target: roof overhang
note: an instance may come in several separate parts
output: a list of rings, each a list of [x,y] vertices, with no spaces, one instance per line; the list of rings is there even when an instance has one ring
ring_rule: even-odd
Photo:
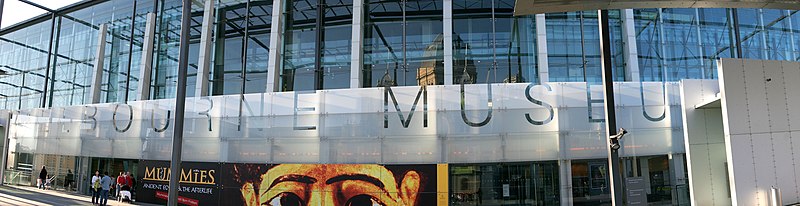
[[[518,16],[535,14],[561,12],[594,10],[620,9],[643,8],[762,8],[777,9],[800,10],[800,0],[517,0],[515,6],[514,15]]]

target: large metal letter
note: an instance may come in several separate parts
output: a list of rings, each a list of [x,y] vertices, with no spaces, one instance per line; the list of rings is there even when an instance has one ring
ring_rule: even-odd
[[[427,99],[427,92],[426,85],[422,85],[419,90],[412,106],[407,119],[405,119],[400,109],[395,96],[391,88],[388,85],[384,87],[384,128],[388,128],[388,98],[391,97],[393,103],[396,111],[404,128],[408,128],[412,118],[417,105],[421,96],[423,96],[423,127],[427,127],[428,123],[428,117],[427,110],[428,112]]]
[[[142,56],[140,68],[139,83],[138,87],[139,91],[138,96],[139,100],[148,100],[150,96],[150,89],[152,66],[153,52],[155,33],[156,16],[155,13],[148,13],[147,15],[144,38],[142,48]]]
[[[592,104],[597,104],[604,103],[604,99],[594,99],[592,98],[591,87],[590,82],[586,82],[586,88],[588,117],[590,123],[601,123],[605,121],[605,119],[595,119],[593,116],[593,109]]]
[[[534,125],[542,125],[547,124],[553,120],[554,116],[554,111],[552,105],[551,105],[540,100],[534,99],[530,94],[530,90],[535,86],[541,86],[545,87],[548,91],[552,91],[551,87],[549,85],[545,84],[540,85],[536,85],[533,83],[529,83],[525,90],[525,95],[527,100],[537,105],[544,107],[549,110],[549,115],[547,119],[540,121],[531,119],[530,113],[525,113],[526,120],[530,123]]]
[[[95,55],[94,70],[91,85],[91,90],[89,99],[91,104],[95,104],[100,102],[100,96],[104,65],[104,59],[106,42],[107,24],[101,24],[99,28],[96,56]]]
[[[88,129],[92,130],[96,129],[97,125],[97,121],[96,117],[98,110],[96,107],[90,106],[84,106],[85,109],[83,110],[86,111],[85,108],[91,108],[95,111],[90,115],[85,114],[87,113],[83,113],[85,119],[86,119],[91,120],[92,126]],[[80,129],[84,129],[82,125]],[[81,123],[85,123],[85,120],[84,121]]]
[[[493,110],[492,95],[492,89],[491,84],[487,83],[488,99],[487,103],[488,109],[488,113],[485,119],[478,123],[471,122],[467,117],[465,109],[466,105],[465,104],[466,100],[465,99],[465,83],[467,80],[463,77],[460,86],[460,97],[461,101],[460,102],[461,116],[464,123],[470,126],[475,127],[480,127],[484,126],[489,123],[492,117]],[[465,72],[465,77],[468,74]]]
[[[316,108],[314,107],[298,107],[298,98],[299,94],[313,94],[316,92],[314,91],[296,91],[294,92],[293,107],[293,114],[294,112],[293,121],[293,129],[296,130],[315,130],[318,128],[315,126],[297,126],[298,122],[298,112],[312,112],[316,110]]]
[[[118,132],[123,133],[129,130],[132,124],[133,120],[133,107],[127,104],[116,104],[113,112],[112,119],[112,123],[114,127],[114,129]],[[128,108],[129,112],[129,121],[127,125],[124,128],[120,129],[117,124],[116,119],[118,110],[120,105],[124,105]]]

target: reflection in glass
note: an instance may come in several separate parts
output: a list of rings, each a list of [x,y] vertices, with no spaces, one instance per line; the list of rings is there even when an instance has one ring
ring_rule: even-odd
[[[219,3],[217,11],[215,41],[213,62],[214,62],[210,77],[212,95],[220,95],[246,93],[260,93],[266,91],[267,68],[271,25],[272,1],[266,0],[236,0],[232,1],[227,0]]]
[[[560,202],[559,175],[558,163],[554,161],[546,162],[520,163],[453,164],[449,165],[450,199],[451,205],[558,205]]]
[[[442,22],[443,17],[441,0],[432,1],[426,0],[366,0],[366,6],[364,29],[364,46],[363,87],[369,87],[384,86],[378,84],[387,75],[392,81],[392,85],[406,86],[413,85],[438,85],[444,83],[443,45]]]
[[[349,84],[352,14],[352,1],[344,0],[311,0],[309,1],[288,1],[287,6],[284,39],[284,50],[281,91],[297,91],[323,89],[348,88]],[[325,18],[317,18],[321,13]]]
[[[601,63],[597,11],[582,11],[580,12],[552,13],[546,14],[548,65],[548,70],[550,81],[555,82],[582,82],[597,83],[601,82]],[[625,81],[625,70],[619,10],[610,10],[609,16],[612,46],[611,48],[614,71],[614,81]]]
[[[511,0],[495,0],[491,1],[471,0],[455,0],[453,4],[453,27],[454,35],[453,39],[454,51],[453,63],[454,83],[461,83],[464,73],[468,74],[472,80],[464,83],[497,83],[501,82],[510,83],[537,81],[536,68],[536,46],[535,15],[519,17],[513,17],[513,8],[515,1]]]

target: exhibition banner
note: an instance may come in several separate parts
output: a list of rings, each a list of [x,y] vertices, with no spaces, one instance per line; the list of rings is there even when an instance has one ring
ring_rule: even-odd
[[[220,199],[219,190],[219,173],[220,163],[183,162],[180,177],[179,198],[178,202],[182,205],[196,206],[197,205],[217,205]],[[167,161],[162,161],[140,160],[138,168],[138,181],[142,183],[137,186],[136,200],[139,202],[162,204],[167,204],[170,175],[170,163]]]
[[[274,206],[319,205],[331,206],[348,205],[382,205],[386,206],[399,205],[412,206],[447,205],[447,165],[428,164],[410,165],[346,164],[269,164],[247,163],[214,163],[182,162],[181,181],[178,201],[180,205],[245,205],[252,206],[269,205]],[[164,205],[168,196],[169,172],[169,162],[141,160],[140,165],[139,178],[142,183],[138,188],[137,201]]]
[[[346,205],[405,205],[409,206],[438,205],[437,194],[438,176],[436,164],[413,165],[344,164],[242,164],[233,163],[222,165],[223,202],[229,205],[246,205],[250,206],[267,205],[327,205],[331,206]]]

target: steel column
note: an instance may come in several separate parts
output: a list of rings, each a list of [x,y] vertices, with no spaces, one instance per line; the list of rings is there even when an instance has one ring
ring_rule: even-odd
[[[354,0],[353,3],[352,31],[351,46],[351,60],[350,83],[350,88],[358,88],[362,87],[363,61],[363,21],[363,17],[364,7],[363,9],[364,0]]]
[[[108,25],[103,23],[99,28],[98,34],[97,49],[95,58],[93,75],[91,85],[91,90],[89,98],[89,103],[93,104],[100,103],[100,96],[102,80],[103,73],[104,67],[104,62],[106,42],[107,31]]]
[[[453,54],[454,51],[453,46],[453,14],[452,10],[453,0],[444,0],[443,8],[444,12],[443,23],[444,23],[443,28],[444,64],[444,85],[451,85],[454,83],[453,80],[454,71]]]
[[[536,43],[537,49],[537,53],[536,57],[537,59],[538,83],[543,84],[549,82],[548,65],[547,37],[546,28],[546,21],[545,14],[536,14],[535,17]]]
[[[634,15],[632,9],[625,9],[621,10],[622,22],[623,22],[622,31],[622,39],[625,43],[623,49],[625,56],[625,62],[627,66],[625,72],[625,81],[640,82],[640,74],[638,60],[638,51],[636,39],[636,33]]]
[[[208,96],[209,92],[208,89],[209,83],[210,63],[210,59],[212,56],[211,46],[212,40],[212,30],[214,19],[214,1],[210,0],[206,0],[205,2],[203,19],[201,28],[200,47],[199,52],[198,69],[195,93],[196,97]]]
[[[270,45],[269,49],[267,79],[266,92],[272,92],[279,91],[281,78],[281,73],[280,68],[282,57],[281,53],[282,49],[281,45],[282,41],[282,30],[283,8],[284,0],[273,0],[272,21],[270,37]]]
[[[188,67],[189,37],[191,17],[191,0],[183,0],[182,5],[181,27],[180,32],[178,76],[175,109],[175,124],[173,128],[172,155],[170,167],[171,168],[168,195],[168,205],[177,206],[179,182],[181,170],[182,140],[183,136],[185,108],[187,71]]]
[[[138,92],[138,100],[148,100],[150,96],[150,85],[152,69],[152,65],[154,49],[155,34],[156,14],[151,12],[146,15],[146,23],[143,43],[142,48],[142,58],[140,64],[140,70]]]
[[[598,13],[600,40],[602,73],[605,114],[605,122],[608,136],[613,136],[617,134],[613,81],[613,68],[611,59],[612,55],[611,48],[611,42],[608,10],[599,10]],[[609,158],[609,175],[611,182],[611,187],[612,205],[624,205],[623,201],[623,197],[621,173],[618,150],[612,149],[610,142],[606,139]]]

